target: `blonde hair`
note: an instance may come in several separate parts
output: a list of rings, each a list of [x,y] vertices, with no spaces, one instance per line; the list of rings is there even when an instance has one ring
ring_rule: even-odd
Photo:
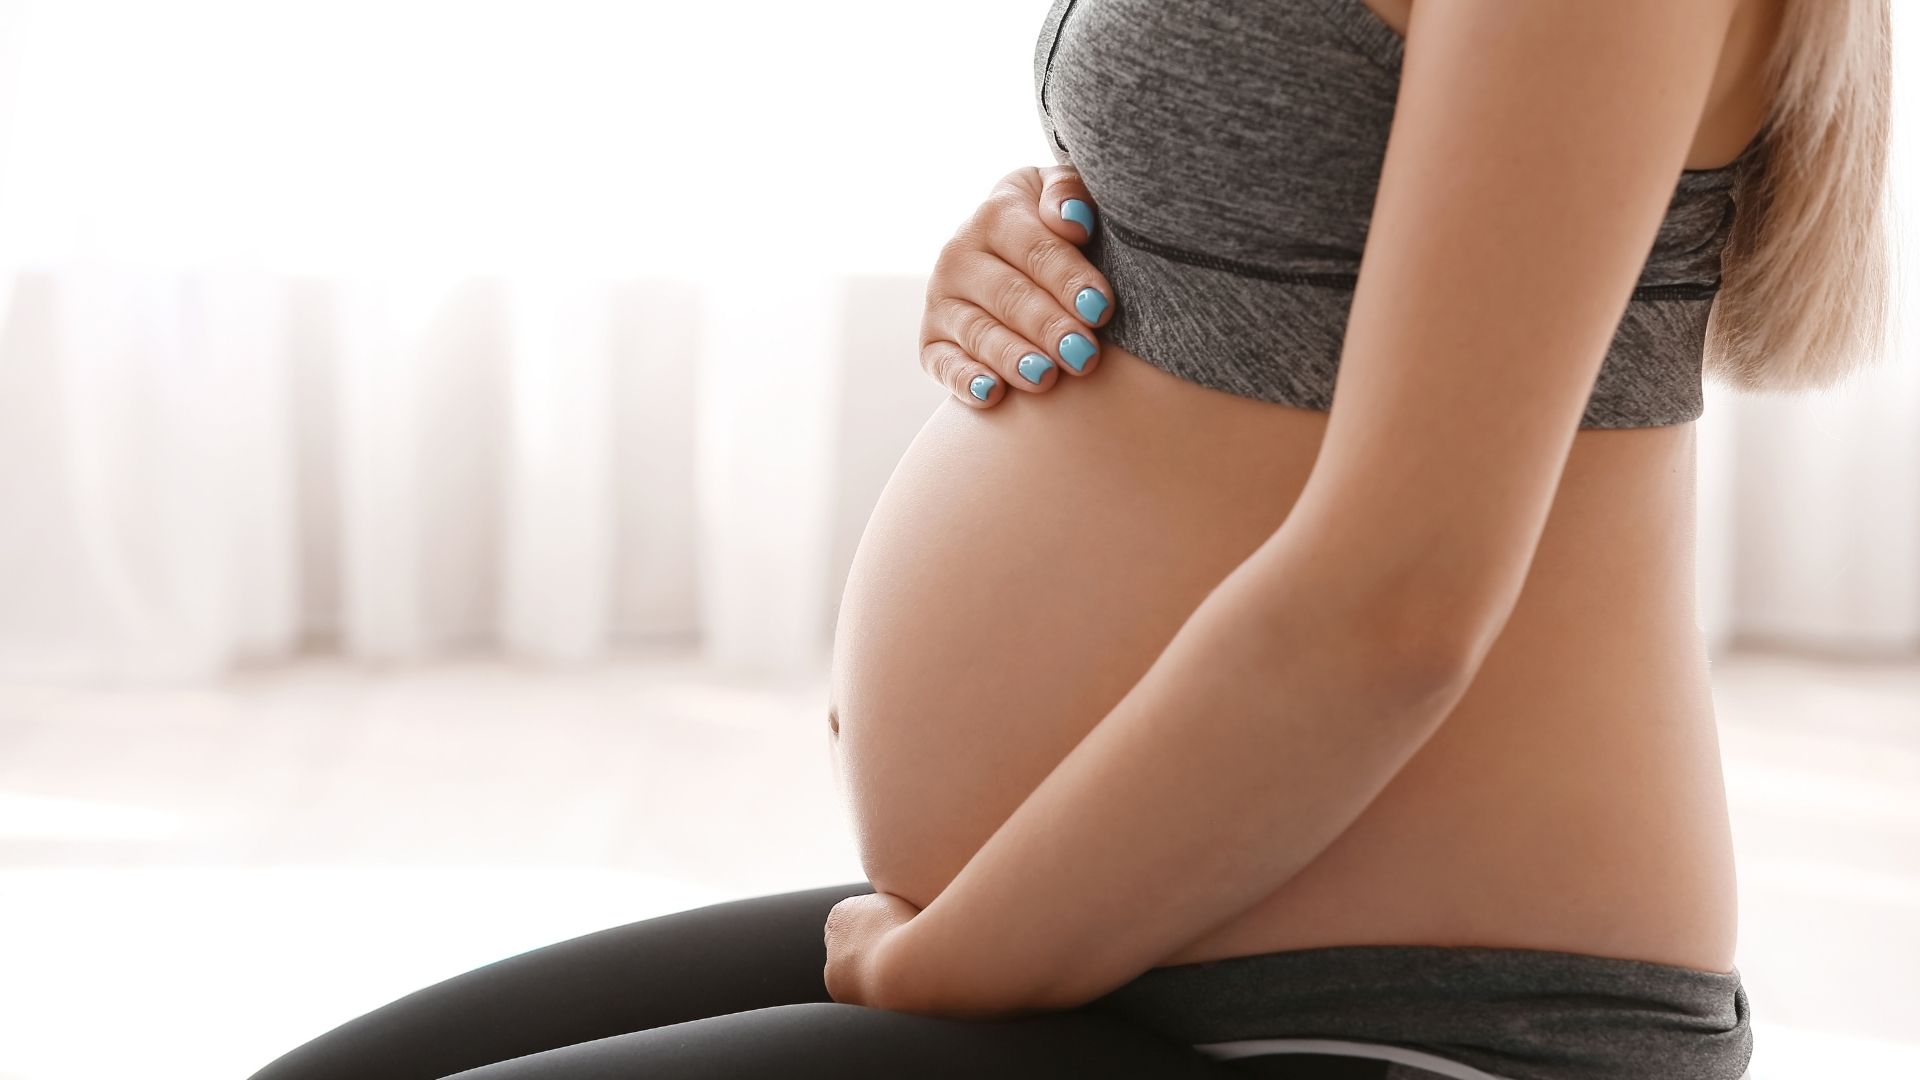
[[[1707,328],[1705,372],[1741,389],[1773,391],[1826,388],[1885,352],[1890,261],[1883,210],[1891,104],[1890,0],[1785,0],[1779,32],[1764,64],[1773,95],[1756,162],[1742,173],[1732,193],[1738,210],[1723,256],[1722,281]]]

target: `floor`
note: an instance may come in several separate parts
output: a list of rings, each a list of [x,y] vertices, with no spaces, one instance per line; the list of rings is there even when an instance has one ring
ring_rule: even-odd
[[[385,672],[318,661],[251,673],[214,688],[71,689],[0,685],[0,1080],[236,1079],[326,1027],[443,976],[566,936],[719,899],[857,878],[860,872],[826,755],[823,682],[740,685],[668,655],[604,668],[528,669],[480,660]],[[1714,665],[1742,883],[1741,967],[1755,1010],[1755,1080],[1920,1074],[1920,665],[1848,665],[1747,654]]]

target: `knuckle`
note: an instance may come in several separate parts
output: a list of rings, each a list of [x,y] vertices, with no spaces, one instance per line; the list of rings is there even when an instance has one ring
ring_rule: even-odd
[[[1077,264],[1085,261],[1084,256],[1064,241],[1049,233],[1046,239],[1040,240],[1029,246],[1026,253],[1025,269],[1031,279],[1037,282],[1059,283],[1063,285]]]
[[[1032,286],[1025,279],[1013,274],[1003,274],[995,278],[989,286],[988,295],[991,310],[1005,318],[1019,314],[1029,308]]]
[[[985,311],[976,306],[968,304],[955,313],[950,324],[955,333],[953,339],[965,350],[976,355],[984,353],[983,347],[986,337],[997,324],[996,320]]]
[[[936,255],[928,277],[928,291],[949,290],[963,272],[965,264],[979,250],[969,243],[957,239],[943,246]]]
[[[926,314],[924,332],[929,340],[942,336],[941,331],[954,328],[972,305],[949,293],[943,292],[937,295],[930,294]]]
[[[981,213],[987,215],[1017,214],[1031,211],[1032,198],[1028,193],[1012,187],[996,188],[981,206]]]
[[[947,254],[942,282],[962,291],[959,287],[969,283],[982,274],[990,273],[1004,264],[997,254],[982,246],[957,246]]]
[[[958,349],[949,342],[941,342],[929,350],[924,366],[935,381],[950,390],[957,391],[963,367],[962,357]]]
[[[1023,198],[1032,190],[1040,186],[1044,181],[1040,168],[1032,165],[1022,165],[1011,170],[1000,178],[993,187],[992,192],[1010,191]]]
[[[976,372],[964,362],[964,357],[956,353],[952,358],[948,370],[948,374],[941,384],[956,398],[966,402],[977,402],[968,386]]]
[[[957,233],[955,238],[942,245],[935,255],[928,276],[929,290],[941,283],[950,272],[961,244]]]
[[[957,255],[985,248],[989,242],[991,217],[997,211],[991,203],[985,203],[957,227],[952,237],[942,249],[942,255]]]

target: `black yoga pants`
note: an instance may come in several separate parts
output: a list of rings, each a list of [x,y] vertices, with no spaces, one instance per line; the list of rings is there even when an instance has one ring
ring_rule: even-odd
[[[1208,1078],[1264,1076],[1358,1080],[1386,1075],[1381,1061],[1293,1054],[1224,1062],[1093,1007],[1002,1021],[950,1020],[832,1002],[825,990],[823,928],[829,910],[843,897],[872,891],[864,881],[717,904],[599,931],[513,956],[411,993],[297,1047],[254,1074],[252,1080],[615,1080],[698,1078],[1001,1077]]]

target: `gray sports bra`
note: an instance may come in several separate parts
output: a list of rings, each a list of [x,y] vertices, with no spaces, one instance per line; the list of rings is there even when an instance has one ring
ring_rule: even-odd
[[[1034,52],[1034,78],[1039,115],[1057,161],[1075,164],[1096,203],[1098,224],[1084,251],[1115,286],[1115,315],[1102,332],[1106,340],[1179,377],[1238,395],[1322,410],[1330,408],[1345,326],[1395,105],[1404,40],[1360,0],[1053,0]],[[1763,141],[1757,137],[1735,161],[1716,170],[1685,170],[1598,377],[1580,426],[1611,428],[1669,425],[1693,420],[1703,412],[1702,367],[1706,325],[1735,211],[1732,190],[1741,171],[1757,162]]]

